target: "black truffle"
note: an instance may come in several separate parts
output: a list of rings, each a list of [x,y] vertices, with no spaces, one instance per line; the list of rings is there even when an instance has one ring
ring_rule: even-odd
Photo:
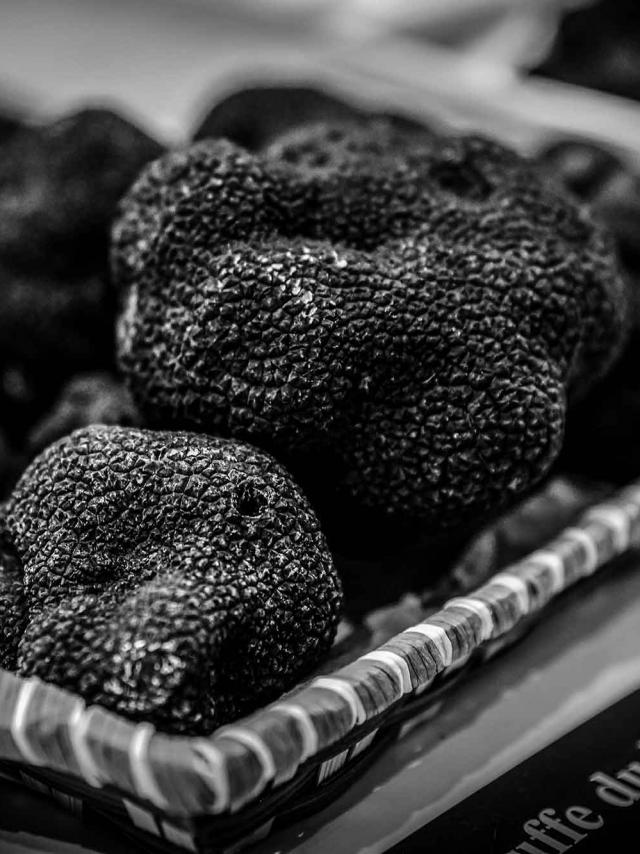
[[[24,469],[28,461],[23,448],[19,447],[8,438],[4,430],[0,425],[0,502],[7,497],[13,486]]]
[[[63,388],[53,407],[30,431],[27,442],[28,448],[32,453],[41,451],[48,445],[77,429],[94,424],[129,426],[136,426],[141,421],[128,391],[115,377],[107,373],[80,374],[70,380]]]
[[[341,602],[340,586],[315,515],[286,472],[267,455],[241,443],[189,433],[152,432],[133,428],[95,426],[80,430],[50,447],[29,466],[9,500],[8,525],[11,539],[22,564],[28,623],[18,645],[18,673],[52,682],[132,719],[150,721],[163,730],[180,733],[205,733],[289,689],[331,647]]]
[[[22,118],[15,111],[10,108],[3,107],[0,113],[0,144],[4,143],[12,136],[20,130],[23,126]]]
[[[557,34],[548,55],[534,71],[540,75],[638,100],[640,99],[640,7],[636,0],[598,0],[594,2],[578,4],[578,8],[569,8],[564,14]]]
[[[7,531],[5,506],[1,504],[0,509],[0,668],[14,670],[17,665],[17,647],[26,623],[26,611],[21,564],[16,554]]]
[[[631,328],[628,339],[615,365],[569,413],[563,450],[558,465],[564,470],[619,483],[627,482],[640,474],[640,303],[640,178],[616,154],[588,141],[567,139],[550,144],[540,152],[539,159],[542,166],[552,177],[589,204],[595,217],[599,218],[613,235],[623,267],[629,279],[631,295],[629,314]]]
[[[319,512],[335,548],[344,552],[357,532],[373,543],[386,522],[435,534],[480,521],[532,487],[554,462],[562,442],[567,400],[607,370],[621,343],[627,295],[610,243],[585,210],[544,184],[535,168],[502,146],[478,137],[443,137],[424,131],[402,132],[382,122],[350,127],[315,126],[279,139],[262,154],[252,155],[224,141],[206,141],[164,157],[147,168],[125,198],[114,230],[113,271],[125,305],[119,322],[118,359],[137,406],[151,425],[199,429],[248,440],[270,451],[293,471]]]
[[[613,235],[624,267],[631,276],[640,280],[640,176],[627,167],[622,159],[612,152],[594,143],[578,139],[564,139],[546,146],[537,156],[542,167],[574,194],[589,204],[595,216],[603,222]],[[640,303],[636,309],[640,324]]]
[[[27,423],[32,413],[38,413],[48,404],[66,378],[83,369],[109,366],[113,361],[116,300],[103,272],[81,277],[56,278],[45,274],[25,273],[3,267],[0,257],[0,374],[2,382],[0,393],[4,398],[4,414],[10,418],[26,415]],[[23,433],[24,422],[19,420],[14,432]]]
[[[408,130],[421,128],[421,124],[408,116],[389,113],[373,113],[329,92],[310,86],[278,85],[263,86],[258,84],[235,91],[218,101],[212,106],[194,132],[193,139],[225,138],[249,150],[258,151],[285,132],[308,124],[352,122],[374,117],[387,120],[397,126]]]
[[[110,110],[93,108],[73,113],[48,125],[28,127],[10,137],[2,149],[0,160],[0,255],[5,264],[11,263],[22,269],[78,275],[82,272],[94,272],[97,266],[103,268],[107,250],[109,227],[117,202],[145,163],[160,155],[162,147],[130,122]]]
[[[79,370],[109,367],[113,360],[113,327],[117,302],[108,282],[108,247],[110,226],[118,201],[145,163],[162,153],[161,146],[132,124],[109,110],[87,109],[41,127],[25,127],[9,137],[0,150],[0,397],[12,431],[18,436],[32,417],[49,405],[63,380]]]

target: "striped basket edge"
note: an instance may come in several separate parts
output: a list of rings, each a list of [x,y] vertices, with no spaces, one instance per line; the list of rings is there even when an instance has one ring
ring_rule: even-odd
[[[463,666],[475,652],[507,636],[550,603],[558,595],[632,547],[640,545],[640,481],[588,509],[576,523],[540,549],[498,573],[471,594],[450,600],[439,611],[333,673],[315,678],[261,710],[206,737],[171,736],[156,732],[150,724],[134,724],[97,706],[86,707],[81,698],[34,678],[26,679],[0,670],[0,760],[64,773],[99,791],[111,786],[123,796],[147,802],[165,815],[180,817],[233,815],[267,791],[292,780],[306,763],[328,757],[319,769],[320,779],[333,773],[350,752],[366,750],[383,719],[405,702],[427,691],[434,682]]]

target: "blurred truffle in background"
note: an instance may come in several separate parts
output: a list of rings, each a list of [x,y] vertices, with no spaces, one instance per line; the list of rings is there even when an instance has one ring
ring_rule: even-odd
[[[23,127],[21,119],[15,111],[10,108],[0,107],[0,145],[1,145],[19,130]]]
[[[341,123],[376,118],[386,120],[399,129],[421,129],[424,125],[408,116],[389,112],[368,110],[327,91],[310,85],[300,86],[289,84],[274,85],[254,85],[239,89],[216,101],[195,129],[193,136],[195,141],[207,138],[225,138],[249,150],[258,151],[282,133],[303,126],[322,122]]]
[[[569,412],[564,446],[560,461],[560,467],[572,472],[622,483],[640,474],[640,176],[614,153],[590,141],[566,139],[549,144],[539,153],[539,162],[554,179],[589,205],[593,213],[609,229],[615,240],[623,268],[630,282],[630,314],[631,328],[626,345],[612,370],[580,401]]]
[[[57,440],[79,428],[98,424],[102,425],[135,426],[140,423],[140,418],[128,391],[114,376],[107,373],[80,374],[70,380],[63,388],[53,406],[33,427],[28,436],[27,446],[30,453],[37,453]]]
[[[640,280],[640,175],[625,164],[621,158],[611,151],[593,142],[579,139],[566,139],[551,143],[543,148],[537,157],[544,168],[563,184],[565,188],[589,204],[592,211],[606,226],[615,237],[620,257],[629,275]],[[640,323],[640,304],[637,308]]]
[[[318,513],[334,553],[340,554],[348,602],[356,585],[359,603],[368,590],[389,595],[401,572],[389,560],[383,584],[372,578],[370,559],[400,552],[420,571],[422,587],[450,565],[451,554],[473,530],[534,487],[554,463],[562,443],[567,397],[607,370],[622,343],[627,311],[626,291],[611,244],[584,209],[541,179],[537,168],[496,142],[480,138],[400,130],[387,121],[372,120],[336,125],[319,123],[284,133],[255,155],[226,140],[204,140],[164,156],[145,169],[123,201],[114,230],[113,273],[123,301],[118,330],[119,368],[148,426],[199,430],[248,441],[274,454],[298,479]]]
[[[20,438],[30,423],[53,401],[62,383],[77,371],[109,367],[113,361],[113,327],[117,302],[109,285],[108,264],[109,229],[117,203],[143,165],[162,153],[162,147],[136,126],[110,110],[94,108],[75,113],[43,126],[26,126],[13,131],[0,147],[0,401],[4,428],[13,439]]]
[[[599,0],[585,6],[567,11],[562,21],[554,43],[546,59],[535,69],[535,73],[569,83],[596,89],[636,100],[640,99],[640,3],[636,0]]]

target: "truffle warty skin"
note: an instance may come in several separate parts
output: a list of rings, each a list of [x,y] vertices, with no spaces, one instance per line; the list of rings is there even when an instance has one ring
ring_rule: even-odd
[[[332,643],[341,607],[341,587],[314,513],[287,473],[271,457],[245,444],[208,436],[112,426],[86,427],[50,446],[27,468],[8,502],[6,528],[23,573],[24,632],[6,646],[16,653],[18,675],[40,677],[131,719],[147,721],[168,732],[200,734],[247,713],[290,688],[324,656]]]
[[[530,489],[547,473],[561,446],[568,402],[610,367],[624,336],[627,294],[609,241],[583,208],[548,186],[534,167],[501,145],[476,137],[443,137],[425,130],[401,130],[383,121],[338,126],[316,125],[284,135],[256,155],[223,140],[207,140],[169,154],[148,166],[123,200],[114,230],[112,264],[123,307],[119,322],[118,361],[142,416],[153,426],[196,429],[247,440],[271,452],[292,471],[317,509],[332,544],[343,548],[358,529],[370,538],[388,525],[435,535],[479,522]]]

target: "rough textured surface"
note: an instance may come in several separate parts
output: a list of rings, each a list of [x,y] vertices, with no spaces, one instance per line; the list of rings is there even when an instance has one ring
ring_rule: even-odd
[[[7,425],[18,437],[31,419],[49,405],[63,380],[79,370],[104,368],[113,362],[113,328],[117,302],[108,283],[108,247],[110,226],[117,202],[144,164],[161,154],[161,146],[123,118],[108,110],[86,109],[44,126],[25,127],[10,136],[0,149],[0,401]]]
[[[26,618],[26,612],[21,565],[16,555],[7,532],[6,523],[5,506],[0,504],[0,668],[15,670],[17,662],[17,651],[18,641],[24,629]]]
[[[388,522],[434,534],[479,521],[533,486],[555,460],[562,440],[567,395],[580,391],[608,367],[620,344],[627,297],[608,241],[583,209],[545,185],[534,169],[501,145],[478,138],[444,138],[425,132],[403,132],[377,122],[355,127],[315,126],[279,139],[262,154],[252,155],[224,141],[205,141],[160,159],[145,170],[123,202],[114,233],[113,268],[125,304],[119,323],[119,362],[142,414],[154,425],[195,428],[246,439],[273,452],[297,477],[321,514],[335,548],[347,550],[357,529],[371,544]]]
[[[32,453],[41,451],[48,445],[77,429],[93,424],[135,426],[141,421],[128,391],[113,375],[106,373],[78,375],[66,384],[50,412],[36,423],[28,435],[27,446]]]
[[[614,154],[592,143],[579,140],[566,140],[549,145],[538,157],[545,169],[571,191],[590,204],[595,216],[600,218],[614,236],[623,267],[631,283],[630,334],[622,354],[613,368],[569,414],[565,442],[559,462],[560,468],[623,484],[640,474],[640,176],[632,171]]]
[[[145,431],[133,428],[88,427],[51,446],[32,463],[19,482],[9,502],[8,527],[23,567],[28,623],[18,646],[18,674],[39,676],[128,717],[148,721],[169,732],[205,733],[275,697],[311,668],[328,649],[334,635],[341,599],[338,581],[317,520],[286,472],[267,455],[241,443],[194,434]]]
[[[372,115],[363,108],[350,103],[335,95],[311,86],[295,86],[283,84],[265,86],[259,85],[243,88],[230,94],[216,102],[206,114],[194,132],[194,141],[209,138],[225,138],[249,150],[257,151],[265,147],[275,138],[283,133],[310,123],[365,120]],[[421,126],[418,122],[405,116],[388,114],[377,114],[379,118],[386,118],[397,126],[406,129],[415,129]]]

